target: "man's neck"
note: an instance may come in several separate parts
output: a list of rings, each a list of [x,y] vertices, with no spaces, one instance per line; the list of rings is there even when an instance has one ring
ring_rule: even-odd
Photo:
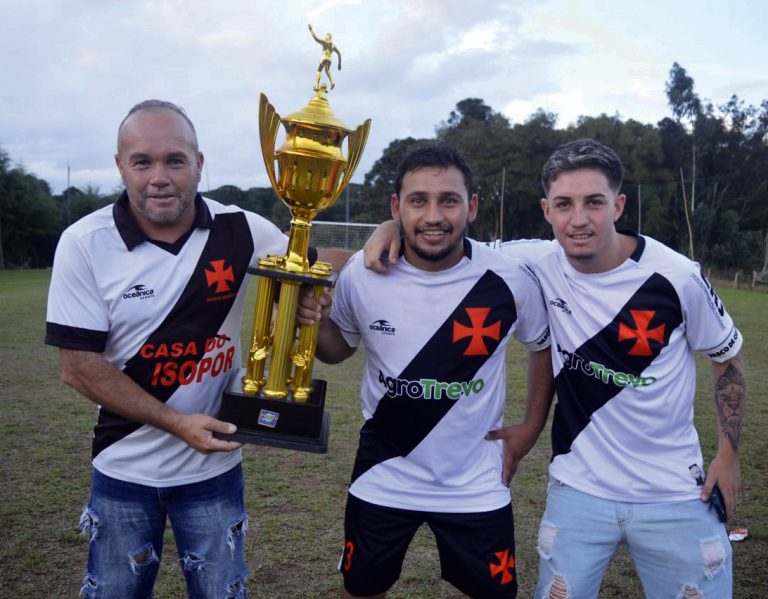
[[[599,274],[611,271],[625,262],[633,253],[637,246],[637,236],[616,232],[613,238],[613,242],[609,246],[602,249],[599,255],[595,255],[587,260],[580,260],[574,257],[566,256],[569,263],[576,271],[586,274]]]

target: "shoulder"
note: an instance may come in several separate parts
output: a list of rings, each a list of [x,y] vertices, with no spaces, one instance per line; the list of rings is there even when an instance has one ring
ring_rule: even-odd
[[[519,239],[515,240],[489,242],[489,246],[498,252],[508,257],[516,258],[525,262],[532,263],[536,263],[557,252],[560,247],[556,240],[532,239]]]
[[[113,214],[113,203],[83,217],[65,229],[60,236],[56,248],[56,256],[55,265],[60,269],[77,255],[86,260],[102,260],[105,252],[117,242],[117,247],[124,248]]]
[[[90,235],[106,230],[115,230],[115,222],[113,212],[114,204],[111,204],[82,217],[65,229],[64,234],[74,239],[81,239]]]
[[[205,204],[214,220],[219,216],[238,215],[249,223],[250,227],[257,230],[266,228],[273,230],[279,230],[273,223],[260,215],[250,211],[243,209],[236,205],[226,205],[206,197],[202,197]]]
[[[551,248],[551,242],[543,240],[525,240],[506,242],[480,242],[472,240],[473,261],[485,267],[504,273],[515,273],[536,280],[530,266]]]
[[[340,271],[339,276],[340,279],[348,280],[355,277],[369,273],[384,278],[392,274],[388,272],[382,275],[378,275],[372,271],[367,270],[364,265],[364,254],[363,250],[359,250],[352,255]]]
[[[690,280],[692,276],[699,276],[701,272],[700,265],[682,254],[672,249],[655,239],[647,236],[639,236],[644,246],[638,260],[639,265],[654,271],[677,283],[683,283]]]
[[[639,265],[664,277],[671,283],[683,303],[687,305],[707,304],[720,319],[724,316],[725,309],[713,286],[702,270],[700,264],[672,249],[652,238],[644,237],[646,245],[639,261]]]

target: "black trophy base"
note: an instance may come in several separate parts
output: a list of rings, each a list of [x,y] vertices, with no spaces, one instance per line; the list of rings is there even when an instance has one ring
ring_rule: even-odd
[[[223,394],[221,408],[218,418],[223,421],[234,423],[239,429],[233,434],[214,433],[214,436],[221,439],[315,453],[327,453],[330,416],[324,409],[326,381],[317,379],[312,379],[312,391],[306,402],[294,402],[290,394],[286,400],[277,400],[266,398],[261,394],[247,395],[242,391],[241,376],[238,376],[228,390]]]

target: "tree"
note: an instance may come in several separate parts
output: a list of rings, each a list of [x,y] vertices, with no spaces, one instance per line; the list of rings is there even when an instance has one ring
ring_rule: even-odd
[[[50,188],[47,183],[28,173],[20,166],[11,168],[10,159],[6,152],[0,149],[0,269],[32,267],[41,268],[52,264],[53,254],[61,223],[61,214],[50,193]]]
[[[669,79],[666,84],[665,89],[670,107],[672,108],[673,114],[678,121],[684,119],[694,120],[702,111],[702,107],[701,102],[694,90],[694,80],[687,73],[685,69],[676,62],[674,62],[669,73]]]
[[[490,106],[486,105],[482,99],[476,98],[467,98],[457,103],[455,110],[451,111],[447,123],[443,127],[452,128],[459,127],[467,124],[471,121],[486,122],[496,114]]]

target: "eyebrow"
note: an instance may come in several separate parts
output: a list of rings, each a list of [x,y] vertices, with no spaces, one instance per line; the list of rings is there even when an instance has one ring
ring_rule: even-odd
[[[463,199],[463,196],[459,193],[455,191],[442,191],[438,193],[438,198],[442,199],[450,197],[451,198],[456,198]],[[405,198],[407,199],[412,197],[417,198],[421,198],[430,195],[430,191],[418,190],[406,194]]]
[[[139,159],[151,159],[150,153],[142,152],[135,152],[130,154],[128,158],[132,161]],[[186,153],[174,151],[169,153],[163,158],[164,160],[173,159],[187,159]]]
[[[596,193],[594,194],[590,194],[585,197],[585,199],[607,199],[608,196],[602,193]],[[552,200],[571,200],[574,198],[569,195],[559,195],[553,197]]]

